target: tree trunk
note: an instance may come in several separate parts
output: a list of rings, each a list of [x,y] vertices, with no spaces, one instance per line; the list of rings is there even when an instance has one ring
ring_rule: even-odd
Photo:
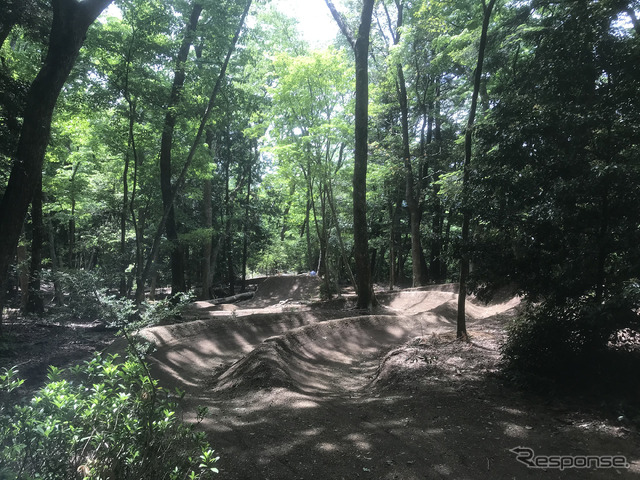
[[[151,273],[150,284],[149,299],[153,302],[156,298],[156,293],[158,286],[158,272],[156,266],[154,266]],[[154,265],[158,264],[157,263],[157,258],[158,252],[156,252],[156,258],[153,259]]]
[[[121,234],[120,243],[121,265],[120,296],[124,298],[130,294],[133,279],[131,275],[127,276],[126,271],[130,258],[126,253],[126,233],[127,221],[130,210],[136,233],[136,249],[139,250],[138,233],[135,227],[135,219],[134,206],[135,192],[137,185],[138,162],[137,151],[135,147],[135,141],[134,130],[136,114],[136,103],[129,90],[129,76],[132,59],[133,43],[136,36],[133,36],[130,43],[126,59],[126,72],[124,85],[122,94],[128,105],[128,147],[125,157],[125,164],[123,174],[123,200],[121,216]],[[132,154],[134,161],[134,168],[133,185],[130,205],[128,199],[130,159],[130,154]],[[136,272],[138,267],[138,258],[136,255]]]
[[[293,201],[292,199],[295,192],[296,182],[291,180],[289,188],[289,198],[287,201],[285,209],[282,215],[282,225],[280,233],[280,241],[284,243],[286,233],[289,228],[288,222],[288,218]],[[304,232],[304,225],[303,230]]]
[[[338,218],[335,205],[335,200],[331,183],[330,181],[328,185],[329,190],[328,195],[328,199],[333,217],[339,244],[342,259],[350,281],[357,294],[357,283],[349,263],[349,259],[347,255]]]
[[[16,252],[18,267],[17,271],[18,275],[18,283],[21,294],[21,309],[22,311],[26,310],[26,306],[28,299],[29,273],[27,262],[27,249],[25,243],[19,243]]]
[[[453,211],[454,210],[450,209],[446,217],[446,224],[444,228],[444,235],[442,243],[442,250],[445,251],[448,249],[451,241],[451,226],[453,218]],[[449,280],[449,271],[448,266],[446,262],[441,262],[441,271],[442,277],[445,282]]]
[[[395,286],[396,282],[396,237],[397,225],[396,214],[392,199],[389,197],[388,204],[388,211],[391,222],[389,238],[389,290],[393,290]]]
[[[470,216],[469,205],[469,177],[472,154],[472,131],[475,119],[482,76],[482,71],[487,41],[487,36],[490,18],[496,0],[489,0],[488,6],[483,0],[483,21],[476,69],[475,71],[471,106],[465,133],[465,159],[463,169],[462,197],[463,201],[463,219],[461,237],[461,247],[458,301],[457,320],[457,339],[468,340],[468,334],[466,328],[466,306],[467,282],[470,270],[469,247]]]
[[[208,233],[204,239],[202,263],[202,271],[201,278],[202,288],[201,297],[204,301],[209,298],[212,280],[211,275],[211,262],[213,246],[213,239],[212,235],[213,229],[212,191],[212,180],[209,174],[204,181],[203,190],[203,204],[204,226]]]
[[[243,292],[238,294],[226,297],[218,298],[210,300],[209,301],[210,304],[215,305],[233,303],[240,301],[247,300],[253,298],[256,292]]]
[[[220,253],[222,249],[225,240],[225,236],[223,232],[223,234],[219,235],[216,245],[213,250],[211,258],[211,280],[215,279],[217,272],[218,258],[220,257]],[[209,295],[211,299],[213,296],[210,290]]]
[[[42,250],[44,239],[44,230],[42,212],[42,176],[40,176],[33,198],[31,208],[32,230],[31,255],[28,292],[28,299],[26,305],[26,312],[40,314],[44,313],[44,303],[40,292],[41,284],[42,254]]]
[[[5,284],[9,265],[16,247],[27,211],[40,177],[45,153],[49,140],[53,111],[62,88],[75,62],[85,37],[88,28],[111,0],[87,0],[80,2],[73,0],[53,0],[53,19],[47,55],[42,67],[32,84],[27,95],[22,128],[8,183],[0,204],[0,284]]]
[[[145,278],[143,274],[144,256],[143,252],[144,230],[144,214],[140,214],[140,219],[136,217],[135,203],[138,180],[138,171],[141,159],[138,156],[133,128],[133,123],[130,122],[130,128],[129,133],[130,139],[130,143],[134,161],[134,168],[131,197],[129,208],[134,229],[136,250],[135,257],[135,270],[136,292],[135,300],[138,307],[144,299],[144,288]],[[130,116],[135,110],[135,105],[130,102]]]
[[[357,309],[371,309],[376,303],[373,289],[369,256],[366,195],[367,188],[366,184],[368,153],[368,82],[369,78],[368,73],[369,39],[373,9],[376,0],[364,0],[360,20],[357,37],[354,36],[330,0],[325,0],[333,16],[355,53],[356,84],[355,91],[355,143],[353,187],[354,237],[355,260],[358,289]]]
[[[330,267],[330,263],[328,243],[329,218],[326,211],[327,197],[327,187],[325,183],[319,189],[320,205],[322,225],[320,230],[318,233],[320,241],[320,249],[322,262],[319,262],[318,269],[318,273],[322,272],[323,278],[323,282],[326,288],[325,293],[328,294],[331,290],[331,286],[333,277],[333,273]]]
[[[304,175],[307,183],[308,198],[310,199],[311,209],[313,216],[313,220],[319,244],[319,253],[318,262],[315,268],[319,276],[327,274],[326,269],[326,246],[325,235],[319,224],[315,198],[313,185],[313,181],[311,175],[311,170],[310,160],[308,160],[307,168]],[[320,190],[319,196],[322,204],[322,188]],[[322,220],[324,226],[324,214]]]
[[[231,224],[230,217],[226,224],[226,236],[225,234],[226,243],[225,250],[226,248],[227,271],[227,282],[229,286],[229,291],[231,295],[235,295],[235,277],[233,259],[233,245],[230,228]]]
[[[63,293],[58,280],[57,275],[59,264],[55,246],[55,234],[52,221],[48,221],[48,231],[49,249],[51,260],[51,268],[54,284],[54,298],[57,306],[61,306],[63,303]]]
[[[127,281],[126,270],[127,266],[126,243],[126,235],[127,221],[129,213],[128,184],[128,176],[130,159],[128,150],[125,156],[125,162],[123,174],[123,199],[120,223],[120,276],[121,274],[119,293],[122,298],[127,297]],[[133,122],[133,118],[129,118],[130,123]],[[130,131],[133,128],[130,124]]]
[[[213,237],[211,232],[204,240],[202,264],[202,275],[201,280],[202,286],[201,299],[206,300],[210,298],[211,284],[212,280],[211,271],[211,261],[213,246]],[[209,232],[213,231],[212,185],[212,172],[209,171],[204,181],[203,190],[203,206],[204,226]],[[212,160],[215,158],[215,139],[213,129],[208,129],[206,136],[206,142],[208,146],[210,156]]]
[[[364,0],[357,40],[355,41],[356,85],[355,116],[355,149],[353,185],[354,233],[355,261],[358,285],[358,296],[357,307],[363,309],[371,309],[376,303],[372,283],[369,256],[366,193],[366,184],[368,153],[368,73],[369,37],[372,13],[375,0]]]
[[[145,293],[145,285],[147,277],[144,273],[143,269],[144,261],[143,245],[144,235],[144,224],[146,220],[145,218],[144,211],[136,218],[134,206],[134,199],[132,194],[131,208],[132,220],[134,226],[136,237],[136,286],[135,301],[138,306],[144,301]],[[152,296],[155,289],[155,285],[152,289]],[[157,256],[157,250],[152,254]],[[153,277],[155,280],[155,270],[153,273]]]
[[[422,249],[420,227],[422,216],[419,199],[420,190],[416,191],[410,152],[408,118],[408,105],[406,85],[403,69],[401,65],[397,65],[398,87],[398,95],[401,111],[401,121],[403,145],[403,156],[405,168],[406,182],[406,200],[410,215],[411,243],[412,267],[412,281],[413,287],[417,287],[423,284],[424,273],[422,267],[422,259],[423,254]]]
[[[242,274],[241,291],[243,294],[246,290],[246,283],[248,248],[248,230],[250,209],[251,191],[252,169],[252,162],[248,165],[247,186],[247,190],[245,202],[245,212],[243,224],[243,240],[242,263]],[[259,156],[257,144],[255,146],[256,158]]]
[[[422,217],[421,206],[419,200],[421,193],[420,185],[416,188],[411,158],[409,132],[409,118],[408,97],[403,66],[399,62],[396,66],[397,76],[396,87],[401,116],[402,146],[402,152],[406,178],[405,189],[407,205],[410,213],[411,245],[412,261],[412,283],[414,288],[424,284],[425,274],[423,266],[423,255],[420,228]],[[401,36],[401,29],[403,25],[403,3],[396,2],[398,9],[398,15],[394,38],[395,46],[399,43]],[[394,30],[389,17],[389,29]]]
[[[306,258],[307,268],[309,271],[313,270],[312,261],[313,254],[311,245],[310,224],[310,219],[311,203],[308,190],[307,191],[307,200],[305,213],[305,217],[303,227],[303,231],[306,236]]]
[[[433,134],[436,142],[442,142],[442,128],[441,105],[441,101],[440,97],[441,93],[441,83],[440,78],[438,78],[436,88],[436,92],[435,111],[434,120],[435,126]]]
[[[232,214],[230,196],[230,174],[231,152],[230,138],[227,132],[226,142],[227,148],[227,157],[224,164],[225,174],[225,198],[224,203],[225,225],[225,249],[227,268],[227,280],[229,287],[230,295],[235,295],[235,280],[233,260],[233,240],[231,230],[231,226]]]
[[[438,166],[434,165],[432,188],[433,214],[432,225],[432,230],[433,238],[431,244],[431,257],[432,263],[431,270],[433,279],[437,283],[442,283],[446,281],[447,274],[446,269],[446,264],[443,260],[442,256],[448,242],[448,234],[443,236],[444,220],[444,213],[442,204],[438,193],[441,187],[436,183],[439,175]],[[436,93],[435,110],[434,114],[430,116],[430,123],[435,122],[435,127],[433,136],[438,148],[441,148],[440,143],[442,139],[441,127],[442,123],[441,114],[440,87],[440,80],[438,77],[436,85]]]
[[[164,208],[169,210],[166,222],[166,230],[167,238],[171,245],[171,251],[172,295],[186,291],[185,278],[185,267],[183,246],[179,244],[175,215],[174,199],[172,197],[172,172],[171,157],[173,138],[177,119],[176,108],[182,99],[182,91],[186,76],[185,66],[202,10],[203,6],[195,2],[190,16],[176,61],[175,73],[161,139],[160,160],[160,179],[163,204]]]
[[[606,191],[601,194],[601,203],[600,224],[598,238],[598,250],[596,264],[595,289],[595,300],[597,304],[601,303],[603,297],[606,292],[605,288],[606,274],[606,262],[608,254],[608,250],[607,246],[608,242],[610,217],[609,206],[608,192]]]
[[[433,206],[432,231],[432,235],[430,253],[430,270],[433,281],[438,284],[443,282],[442,254],[443,248],[443,223],[444,225],[442,206],[438,194],[439,186],[434,183],[433,186],[433,194],[432,198]]]
[[[69,268],[76,268],[75,255],[75,240],[76,232],[75,234],[76,226],[75,214],[76,206],[76,194],[75,179],[81,164],[80,161],[73,166],[72,174],[70,179],[71,185],[70,184],[71,196],[71,212],[68,224],[68,253],[67,264]]]

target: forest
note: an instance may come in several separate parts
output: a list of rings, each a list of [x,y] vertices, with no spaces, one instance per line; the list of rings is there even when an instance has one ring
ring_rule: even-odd
[[[386,316],[392,292],[448,294],[449,330],[460,350],[483,340],[475,315],[483,305],[517,297],[519,304],[500,330],[496,357],[502,377],[524,388],[609,393],[620,402],[635,398],[636,407],[624,407],[613,417],[636,419],[624,428],[637,429],[640,353],[640,6],[639,0],[319,0],[340,30],[331,44],[320,48],[305,41],[296,20],[269,0],[0,0],[0,366],[0,399],[13,397],[19,384],[10,353],[16,350],[13,323],[99,322],[103,328],[119,330],[132,346],[140,329],[206,304],[254,292],[257,279],[295,276],[317,283],[318,301],[329,302],[351,294],[346,316]],[[39,477],[34,442],[11,440],[17,419],[0,408],[0,440],[8,468],[0,467],[0,478],[208,478],[218,460],[202,436],[164,413],[175,407],[173,396],[162,399],[139,346],[123,363],[107,359],[89,361],[78,374],[98,377],[119,406],[96,403],[107,417],[120,408],[140,410],[140,418],[127,425],[142,446],[117,467],[81,459],[77,447],[72,466],[48,465],[52,475]],[[182,436],[194,443],[200,467],[176,463]],[[131,392],[120,392],[118,378],[137,384],[134,407],[123,407]],[[114,439],[96,439],[95,459],[121,437],[105,428]],[[45,418],[25,411],[22,420],[48,432]],[[48,385],[64,383],[57,367],[50,367]],[[150,441],[152,428],[163,431],[168,443]],[[169,460],[152,468],[146,459],[164,455]],[[76,398],[70,382],[57,398]],[[154,406],[145,410],[147,390]],[[232,310],[229,323],[243,317]],[[403,470],[398,478],[415,478]]]

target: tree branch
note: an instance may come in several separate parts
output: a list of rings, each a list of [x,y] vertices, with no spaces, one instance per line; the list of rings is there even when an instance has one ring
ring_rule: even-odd
[[[85,0],[79,3],[75,0],[58,0],[71,5],[79,9],[82,17],[87,26],[92,24],[101,13],[111,4],[113,0]],[[56,1],[54,1],[55,6]]]
[[[383,5],[384,11],[386,15],[388,25],[394,45],[398,43],[399,39],[399,33],[396,27],[395,32],[394,30],[393,23],[387,7],[385,3],[383,1]]]
[[[350,28],[347,24],[342,15],[338,12],[333,3],[332,0],[324,0],[329,9],[332,15],[336,21],[340,29],[346,38],[350,45],[353,50],[355,50],[355,43],[356,43],[354,35]]]

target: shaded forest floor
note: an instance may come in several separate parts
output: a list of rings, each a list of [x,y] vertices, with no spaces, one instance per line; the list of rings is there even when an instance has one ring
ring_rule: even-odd
[[[0,370],[4,368],[17,367],[20,378],[25,379],[24,390],[31,392],[40,387],[46,380],[49,365],[65,368],[91,358],[94,353],[102,351],[111,345],[114,340],[115,331],[106,329],[102,323],[80,321],[63,322],[38,319],[36,316],[23,317],[17,309],[9,309],[9,314],[4,319],[3,334],[0,338]]]
[[[452,285],[378,293],[381,305],[373,315],[363,315],[350,308],[353,298],[347,295],[330,302],[317,302],[318,278],[285,276],[266,279],[253,299],[233,306],[194,302],[183,323],[146,329],[141,334],[158,346],[151,357],[155,373],[166,386],[186,390],[184,413],[191,419],[197,407],[206,406],[209,412],[202,424],[219,455],[220,478],[241,479],[437,479],[532,478],[640,478],[640,436],[635,426],[590,398],[554,398],[553,393],[542,396],[517,390],[498,375],[499,347],[508,321],[517,312],[518,299],[504,298],[487,305],[470,300],[468,308],[471,343],[460,343],[454,338],[457,296]],[[105,346],[113,335],[85,325],[58,327],[16,322],[7,326],[13,346],[12,355],[0,358],[1,365],[19,359],[21,376],[44,379],[47,363],[63,366]],[[517,447],[529,447],[538,455],[623,455],[631,467],[619,469],[531,469],[522,464],[510,450]]]

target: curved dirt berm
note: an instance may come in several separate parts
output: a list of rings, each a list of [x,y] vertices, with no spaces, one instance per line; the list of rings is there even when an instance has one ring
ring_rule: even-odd
[[[345,316],[349,312],[305,310],[273,313],[257,313],[253,310],[246,312],[240,310],[222,315],[217,312],[203,311],[203,319],[172,325],[147,328],[140,332],[141,336],[155,345],[155,350],[150,358],[155,374],[163,381],[189,391],[198,388],[211,377],[211,372],[231,364],[250,352],[267,338],[283,334],[298,327],[323,322]]]
[[[294,391],[312,394],[325,394],[342,393],[359,389],[367,384],[378,366],[380,355],[394,346],[404,343],[421,332],[443,332],[451,328],[434,316],[409,317],[382,315],[373,315],[332,320],[296,328],[282,335],[269,338],[212,380],[214,392],[232,391],[236,394],[256,388],[284,387]]]
[[[385,292],[377,294],[377,298],[380,303],[393,311],[403,315],[419,315],[426,312],[434,313],[454,323],[457,314],[458,284],[443,284],[407,289],[395,292]],[[500,297],[488,303],[479,301],[473,297],[468,297],[466,304],[466,310],[467,318],[474,320],[485,318],[502,313],[516,307],[520,304],[520,298],[511,295],[506,297]]]
[[[281,303],[296,302],[309,302],[319,299],[321,281],[320,277],[307,275],[281,275],[267,278],[259,284],[253,299],[241,303],[241,307],[259,307]]]
[[[449,285],[436,289],[415,289],[395,293],[380,300],[388,305],[380,308],[381,315],[356,316],[356,311],[312,309],[293,304],[290,311],[260,313],[255,307],[227,312],[212,312],[205,306],[200,311],[202,320],[145,329],[141,334],[158,347],[151,358],[157,373],[186,390],[208,385],[218,392],[240,391],[249,388],[267,388],[271,379],[274,386],[286,386],[293,391],[308,392],[341,392],[367,385],[384,354],[413,338],[454,330],[456,296]],[[264,280],[258,300],[272,303],[278,292],[294,293],[298,298],[306,298],[317,289],[320,281],[317,277],[301,276],[282,276]],[[469,321],[478,321],[513,309],[519,303],[516,298],[498,304],[484,305],[468,302]]]

